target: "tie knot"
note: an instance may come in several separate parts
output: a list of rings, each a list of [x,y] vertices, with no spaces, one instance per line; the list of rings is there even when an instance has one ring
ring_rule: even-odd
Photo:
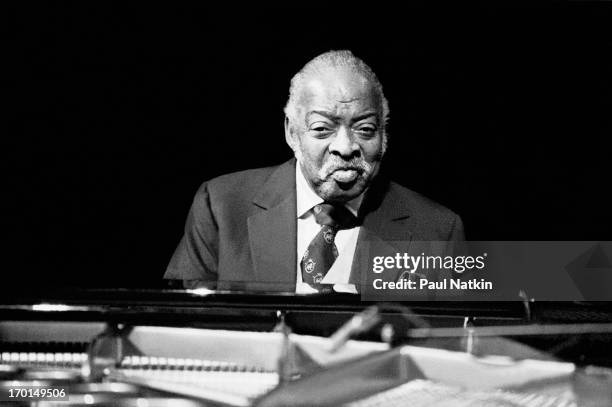
[[[327,203],[322,203],[314,206],[314,213],[316,222],[321,225],[325,225],[333,227],[337,229],[346,229],[351,228],[357,225],[357,218],[343,205]]]

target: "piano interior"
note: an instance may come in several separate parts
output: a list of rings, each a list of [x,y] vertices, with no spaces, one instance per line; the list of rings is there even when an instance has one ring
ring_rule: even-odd
[[[547,315],[547,308],[532,310],[531,321],[514,305],[467,307],[463,305],[378,307],[376,323],[365,332],[353,328],[374,310],[358,303],[333,306],[325,300],[305,306],[294,298],[254,296],[239,303],[220,294],[207,298],[182,294],[183,301],[169,307],[163,297],[111,305],[100,299],[86,304],[82,301],[38,303],[17,302],[3,306],[0,327],[0,375],[3,394],[16,386],[45,386],[67,389],[68,400],[21,401],[22,405],[97,405],[302,406],[324,405],[373,406],[385,405],[438,406],[569,406],[609,404],[585,404],[584,400],[606,403],[610,395],[610,352],[607,348],[612,327],[600,319],[609,309],[590,306],[566,310],[586,318],[592,313],[595,319],[578,324],[560,324]],[[325,322],[314,324],[316,317]]]

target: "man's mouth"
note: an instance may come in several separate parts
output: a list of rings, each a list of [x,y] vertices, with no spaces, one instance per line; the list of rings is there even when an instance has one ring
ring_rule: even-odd
[[[331,173],[331,177],[336,181],[342,183],[348,183],[354,181],[358,177],[359,173],[356,169],[347,168],[345,169],[338,169]]]

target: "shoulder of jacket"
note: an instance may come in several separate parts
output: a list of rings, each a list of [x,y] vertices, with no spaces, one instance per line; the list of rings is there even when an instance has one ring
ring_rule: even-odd
[[[196,195],[226,196],[227,194],[254,195],[270,176],[279,166],[270,166],[266,167],[244,170],[221,175],[206,181],[201,184]]]

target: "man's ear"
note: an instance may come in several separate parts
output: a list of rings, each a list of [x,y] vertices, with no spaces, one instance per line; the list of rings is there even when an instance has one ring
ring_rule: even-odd
[[[293,151],[297,150],[296,149],[297,141],[297,136],[295,132],[294,128],[290,122],[289,117],[285,116],[284,126],[285,132],[285,138],[286,142]]]

